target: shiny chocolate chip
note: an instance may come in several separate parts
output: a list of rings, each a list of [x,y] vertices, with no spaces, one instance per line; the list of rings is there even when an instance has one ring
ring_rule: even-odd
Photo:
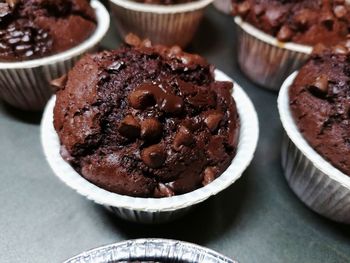
[[[347,54],[349,51],[347,47],[341,44],[339,44],[333,47],[333,52],[337,54]]]
[[[148,140],[154,140],[159,138],[162,134],[162,132],[163,128],[161,123],[155,118],[150,118],[143,120],[141,123],[141,138],[147,141]]]
[[[215,132],[217,129],[224,116],[223,113],[216,111],[212,111],[214,112],[208,113],[209,114],[205,117],[204,121],[207,126],[211,132]]]
[[[294,34],[293,30],[289,27],[285,25],[283,26],[282,26],[277,35],[277,39],[283,42],[286,42],[291,40]]]
[[[181,126],[178,131],[174,138],[173,144],[173,148],[177,151],[181,150],[181,146],[191,146],[189,145],[193,144],[194,140],[193,136],[189,129],[188,130],[185,126]]]
[[[160,109],[165,112],[168,113],[178,113],[182,111],[183,105],[183,99],[180,97],[175,95],[169,94],[167,94],[164,98],[160,105]]]
[[[131,139],[135,139],[135,138],[139,137],[140,133],[140,125],[138,121],[131,115],[127,115],[122,121],[119,126],[118,130],[120,134],[124,137]]]
[[[325,75],[320,75],[320,76],[316,78],[315,82],[311,85],[309,87],[310,92],[315,96],[323,99],[328,92],[328,84],[329,80],[327,76]]]
[[[125,68],[125,63],[122,61],[117,61],[115,62],[114,62],[110,65],[107,67],[108,72],[115,73],[119,72],[121,69]]]
[[[204,186],[209,184],[210,183],[215,180],[216,176],[216,174],[215,169],[211,167],[207,167],[204,172],[203,181],[202,183]]]
[[[56,91],[60,90],[64,88],[68,80],[68,77],[66,73],[65,75],[64,75],[59,78],[52,80],[50,84],[51,84],[51,85]]]
[[[141,158],[142,160],[148,167],[153,168],[158,168],[162,166],[166,159],[166,154],[165,150],[163,146],[159,144],[156,144],[142,150],[141,154]]]
[[[144,109],[148,107],[153,106],[156,102],[153,94],[150,90],[145,88],[140,88],[142,89],[137,89],[130,94],[128,98],[130,105],[135,109]]]
[[[343,5],[338,5],[334,7],[333,11],[336,17],[339,18],[344,18],[347,14],[347,8]]]
[[[169,187],[166,185],[162,183],[159,183],[155,190],[155,196],[158,197],[170,197],[175,195],[174,191]]]

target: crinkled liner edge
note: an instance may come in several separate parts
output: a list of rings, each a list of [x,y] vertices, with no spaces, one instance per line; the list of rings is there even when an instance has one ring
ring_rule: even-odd
[[[215,0],[200,0],[182,4],[170,5],[155,5],[151,4],[139,3],[134,1],[126,0],[109,0],[112,4],[120,6],[126,9],[127,9],[139,12],[144,12],[162,14],[170,14],[179,13],[190,12],[204,8],[213,2]]]
[[[239,263],[211,249],[195,244],[183,241],[170,239],[148,238],[144,239],[138,239],[128,240],[108,245],[103,246],[86,251],[67,260],[63,263],[77,262],[81,259],[85,260],[88,257],[97,253],[102,250],[107,250],[112,251],[125,246],[132,248],[140,245],[145,246],[150,245],[153,249],[156,244],[156,246],[168,248],[173,247],[180,245],[196,252],[200,252],[216,259],[220,262],[233,263]],[[162,254],[162,250],[154,249],[150,250],[136,250],[144,253],[143,259],[141,255],[134,256],[130,254],[130,260],[141,260],[147,258],[155,260],[162,259],[167,255]],[[125,258],[120,258],[113,252],[113,260],[129,260]],[[179,255],[175,255],[177,260],[180,260]]]
[[[97,26],[93,34],[85,41],[79,45],[68,50],[55,55],[38,59],[31,60],[18,62],[0,62],[0,69],[13,69],[30,68],[41,67],[39,66],[54,64],[58,62],[63,61],[82,54],[87,50],[91,49],[99,43],[106,34],[109,28],[110,24],[110,17],[108,12],[104,6],[100,2],[96,0],[92,0],[91,5],[94,9],[96,13],[97,21]]]
[[[299,72],[295,72],[289,76],[282,85],[279,93],[278,100],[278,108],[281,121],[285,131],[290,139],[303,154],[312,162],[314,166],[332,179],[336,181],[345,187],[350,189],[350,177],[343,173],[326,160],[311,147],[300,132],[297,126],[294,121],[289,105],[289,88],[292,84],[298,73]]]
[[[290,42],[285,43],[279,41],[275,38],[264,32],[260,30],[248,23],[243,21],[241,17],[237,16],[235,17],[234,18],[234,22],[239,26],[247,33],[264,42],[269,44],[280,48],[302,53],[309,54],[311,54],[313,48],[310,46],[298,44]]]
[[[53,109],[55,102],[55,97],[53,96],[48,103],[44,112],[41,127],[41,139],[45,156],[53,171],[62,181],[82,195],[95,202],[103,205],[139,211],[156,212],[174,211],[183,208],[197,204],[203,201],[225,189],[239,179],[252,160],[256,149],[259,135],[259,127],[257,114],[253,105],[246,93],[239,85],[235,83],[233,95],[235,99],[241,124],[237,153],[231,164],[224,173],[211,183],[206,186],[185,194],[171,197],[161,198],[143,198],[126,196],[113,193],[98,187],[88,181],[81,176],[66,162],[62,158],[59,153],[60,143],[56,132],[53,126]],[[217,80],[234,81],[217,69],[215,72]]]

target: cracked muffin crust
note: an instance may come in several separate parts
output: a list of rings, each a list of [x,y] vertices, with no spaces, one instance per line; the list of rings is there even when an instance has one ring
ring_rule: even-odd
[[[96,20],[94,11],[90,5],[90,1],[86,0],[60,0],[56,1],[50,0],[0,0],[0,61],[19,61],[33,59],[51,55],[67,50],[81,43],[89,37],[96,28]]]
[[[167,48],[163,46],[152,46],[148,40],[143,41],[131,35],[126,38],[127,44],[114,51],[107,51],[93,55],[87,55],[69,72],[68,76],[55,81],[54,85],[58,88],[54,116],[54,126],[59,136],[62,146],[61,155],[85,178],[96,185],[107,190],[125,195],[145,197],[163,197],[186,193],[208,184],[221,174],[230,164],[236,152],[239,130],[239,121],[235,103],[231,95],[233,83],[214,81],[213,67],[200,56],[185,53],[178,47]]]
[[[300,131],[311,146],[334,166],[348,175],[350,175],[350,76],[350,53],[348,47],[350,47],[350,41],[345,44],[340,44],[332,48],[327,48],[318,46],[309,60],[301,69],[289,91],[290,101],[290,106],[296,123]]]
[[[293,42],[301,44],[314,46],[319,43],[331,46],[345,40],[349,33],[350,19],[350,7],[346,5],[345,0],[232,0],[233,4],[233,14],[242,17],[242,19],[259,29],[275,37],[282,42]]]

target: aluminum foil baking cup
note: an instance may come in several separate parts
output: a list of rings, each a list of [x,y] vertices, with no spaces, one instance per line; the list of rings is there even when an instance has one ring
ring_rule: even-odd
[[[166,239],[136,239],[113,244],[97,248],[80,254],[64,262],[65,263],[118,263],[116,262],[125,263],[129,262],[152,263],[168,262],[179,263],[239,263],[236,261],[228,258],[210,249],[186,242]]]
[[[256,28],[248,23],[244,22],[240,17],[235,17],[234,20],[237,28],[238,46],[237,55],[238,53],[238,63],[243,73],[255,83],[265,88],[276,91],[279,90],[283,82],[291,73],[300,68],[312,52],[312,47],[293,43],[284,43]]]
[[[288,184],[298,197],[309,207],[316,212],[332,220],[344,223],[350,224],[350,177],[343,173],[326,160],[311,147],[303,137],[294,121],[290,108],[289,101],[289,88],[292,84],[297,74],[297,71],[287,78],[281,88],[278,99],[278,107],[280,116],[285,132],[282,150],[282,164]]]
[[[57,177],[80,194],[93,201],[104,206],[121,218],[131,221],[142,223],[158,223],[172,220],[182,215],[197,204],[202,202],[212,196],[217,194],[228,187],[241,177],[242,174],[250,163],[252,159],[257,145],[259,130],[257,115],[252,103],[242,88],[235,84],[233,94],[237,107],[241,125],[237,152],[231,164],[224,173],[208,185],[186,194],[169,197],[159,198],[144,198],[121,195],[102,189],[86,180],[73,169],[60,155],[60,142],[53,125],[53,110],[55,102],[55,96],[51,99],[46,107],[43,117],[41,127],[41,139],[45,155],[48,162]],[[233,81],[229,77],[220,71],[216,70],[216,79],[220,80]]]
[[[51,96],[53,92],[50,86],[51,80],[55,79],[67,73],[72,68],[75,63],[84,53],[96,50],[99,43],[106,34],[110,24],[110,18],[108,13],[104,6],[97,0],[92,0],[91,5],[96,12],[97,22],[97,27],[92,35],[85,41],[76,47],[52,56],[27,61],[15,62],[0,62],[0,98],[9,104],[20,109],[33,111],[38,110],[42,110]]]
[[[130,0],[110,0],[110,4],[116,25],[120,34],[123,38],[129,33],[133,33],[142,38],[149,38],[153,44],[163,44],[169,46],[176,45],[183,47],[190,43],[202,19],[205,8],[214,0],[200,0],[187,3],[172,5],[157,5],[141,3]]]

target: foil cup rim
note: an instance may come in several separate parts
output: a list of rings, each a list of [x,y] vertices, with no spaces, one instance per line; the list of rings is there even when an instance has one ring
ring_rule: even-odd
[[[235,83],[233,95],[236,103],[241,124],[239,141],[236,155],[227,170],[211,183],[194,191],[184,194],[171,197],[157,198],[150,198],[132,197],[113,193],[98,187],[85,179],[80,175],[67,163],[62,158],[59,153],[59,149],[60,145],[57,134],[53,126],[53,109],[56,97],[52,97],[45,108],[41,125],[41,140],[45,156],[54,173],[58,177],[69,186],[85,197],[99,204],[139,211],[152,212],[157,212],[174,211],[180,209],[186,208],[204,201],[210,197],[217,194],[228,187],[239,179],[252,160],[256,149],[259,135],[259,127],[257,114],[253,105],[248,96],[240,86]],[[216,70],[216,79],[219,80],[234,81],[218,69]]]
[[[264,42],[269,44],[280,48],[302,53],[309,54],[313,53],[312,52],[313,47],[311,46],[299,44],[291,42],[283,42],[279,41],[274,37],[264,32],[250,24],[251,23],[244,22],[242,18],[238,16],[234,16],[234,22],[244,30],[244,31],[253,36]]]
[[[211,259],[203,262],[220,263],[239,263],[211,249],[195,244],[189,242],[170,239],[152,238],[143,238],[141,239],[135,239],[123,241],[95,248],[79,254],[63,262],[66,263],[76,263],[80,262],[89,263],[106,263],[111,261],[140,260],[158,260],[175,259],[181,261],[181,260],[185,261],[190,255],[189,253],[192,252],[194,256],[206,256]],[[169,249],[169,250],[173,249],[174,253],[173,254],[169,253],[165,254],[158,248]],[[177,250],[185,250],[187,254],[185,252],[180,258]],[[101,261],[100,258],[105,255],[108,261]],[[124,250],[118,253],[118,249]],[[107,253],[111,256],[110,257],[106,256]],[[94,261],[96,257],[98,260]]]
[[[350,176],[345,174],[335,167],[312,148],[302,135],[297,126],[292,115],[289,105],[289,88],[292,84],[298,73],[298,70],[289,76],[283,83],[279,93],[278,100],[278,109],[283,128],[287,134],[290,139],[303,154],[312,162],[314,166],[325,174],[332,179],[336,181],[345,187],[350,189]]]
[[[0,69],[13,69],[32,68],[55,63],[66,60],[73,57],[80,55],[86,51],[94,47],[98,43],[99,43],[106,34],[109,28],[110,24],[110,17],[108,12],[102,3],[96,0],[92,0],[91,5],[95,12],[97,20],[97,26],[95,30],[91,36],[83,42],[76,46],[68,50],[64,51],[60,53],[45,57],[31,60],[24,61],[8,62],[0,62]]]

